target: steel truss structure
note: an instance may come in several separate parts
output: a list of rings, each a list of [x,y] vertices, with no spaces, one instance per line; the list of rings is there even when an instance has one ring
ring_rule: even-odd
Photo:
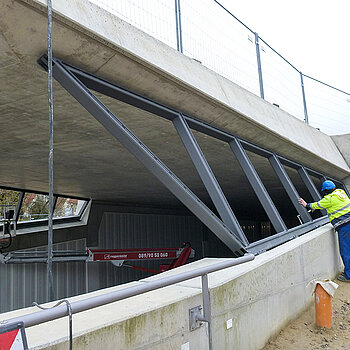
[[[224,131],[217,129],[199,120],[134,93],[53,57],[53,77],[113,136],[132,154],[176,197],[232,251],[233,257],[242,256],[247,252],[256,254],[271,248],[325,224],[329,220],[326,216],[313,220],[305,208],[296,203],[299,196],[283,165],[296,169],[314,201],[321,199],[320,194],[309,176],[311,175],[321,179],[325,178],[324,174],[287,159],[252,143],[241,139]],[[219,215],[219,218],[144,144],[92,93],[90,89],[171,121],[176,129]],[[253,243],[249,243],[193,134],[191,129],[228,143],[248,179],[266,214],[275,230],[276,234]],[[301,225],[288,230],[285,224],[254,167],[247,155],[246,151],[252,152],[268,159],[274,171],[299,214]],[[37,62],[47,71],[47,56],[43,55]],[[340,187],[347,189],[341,181],[328,177]]]

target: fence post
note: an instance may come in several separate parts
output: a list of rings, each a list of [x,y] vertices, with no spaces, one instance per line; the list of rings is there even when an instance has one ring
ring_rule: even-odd
[[[255,40],[256,50],[257,62],[259,79],[260,93],[261,98],[265,99],[264,98],[264,93],[263,82],[262,73],[261,62],[260,53],[259,42],[259,38],[258,33],[255,32]]]
[[[307,109],[305,94],[304,84],[303,79],[303,75],[301,71],[300,73],[301,82],[302,92],[303,101],[304,111],[304,117],[305,117],[304,119],[306,124],[309,124]]]
[[[176,28],[177,46],[177,50],[182,53],[183,53],[182,38],[182,32],[181,17],[180,0],[175,0],[175,8],[176,24]]]

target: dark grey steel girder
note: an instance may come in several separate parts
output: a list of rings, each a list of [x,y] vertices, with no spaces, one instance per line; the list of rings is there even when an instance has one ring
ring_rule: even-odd
[[[306,186],[312,197],[314,201],[317,201],[321,199],[322,198],[318,190],[311,179],[304,167],[300,167],[298,170],[298,172],[301,178]]]
[[[321,217],[311,222],[305,223],[289,230],[284,232],[273,235],[253,243],[249,244],[246,248],[247,252],[254,254],[258,254],[277,246],[308,232],[317,228],[325,224],[329,223],[328,217]]]
[[[299,195],[281,163],[274,153],[269,159],[270,163],[279,179],[281,181],[282,185],[286,191],[294,206],[301,218],[304,223],[312,221],[311,217],[305,208],[298,203]]]
[[[150,150],[114,115],[97,99],[81,81],[61,64],[59,60],[54,60],[53,73],[54,78],[113,136],[132,154],[172,193],[222,241],[231,249],[234,254],[241,255],[245,253],[244,247],[239,238],[221,221],[214,214],[168,167]]]
[[[122,88],[114,84],[59,60],[55,59],[55,64],[60,64],[61,68],[66,69],[66,73],[71,73],[67,82],[69,88],[75,89],[71,82],[75,79],[82,91],[75,91],[77,95],[71,94],[78,100],[84,96],[86,107],[92,108],[92,112],[103,113],[94,104],[100,104],[109,117],[105,115],[106,119],[114,117],[91,93],[88,88],[169,120],[173,120],[179,116],[179,112],[166,106]],[[183,189],[183,201],[178,197],[187,207],[193,206],[192,212],[222,240],[228,246],[240,254],[245,251],[239,238],[221,221],[177,178],[148,150],[144,156],[141,142],[141,150],[133,150],[138,147],[137,143],[130,134],[130,152],[139,152],[142,158],[152,155],[158,168],[156,172],[160,172],[165,177],[164,173],[170,176],[164,182],[170,182],[173,190],[179,187]],[[271,164],[276,163],[275,171],[279,171],[281,180],[298,212],[304,208],[297,204],[297,194],[289,178],[285,172],[281,164],[292,167],[298,171],[302,165],[281,156],[277,156],[271,151],[247,141],[237,138],[243,148],[269,159]],[[261,240],[248,245],[249,251],[254,252],[271,248],[276,245],[281,244],[294,237],[304,233],[328,221],[327,217],[312,221],[308,213],[303,212],[301,216],[304,222],[309,221],[297,227]],[[235,140],[235,136],[190,116],[183,115],[184,120],[190,128],[228,143]],[[307,173],[325,180],[324,174],[304,166]],[[47,71],[47,59],[45,55],[38,59],[38,63]],[[329,179],[345,187],[339,180],[327,177]],[[123,130],[125,126],[116,118],[116,122]],[[213,217],[209,220],[207,216]],[[149,164],[153,163],[148,159]]]
[[[237,159],[240,165],[257,196],[265,211],[277,233],[282,232],[288,230],[273,202],[260,178],[242,146],[240,142],[236,138],[229,143],[229,144]]]
[[[319,201],[322,197],[310,177],[308,173],[304,167],[300,167],[298,170],[298,172],[302,180],[306,186],[311,195],[313,199],[313,201]],[[326,210],[321,210],[321,212],[323,215],[327,215],[327,214]]]
[[[245,245],[249,243],[240,226],[224,194],[211,169],[198,144],[195,138],[181,113],[180,112],[179,116],[173,119],[173,123],[190,157],[201,179],[213,202],[222,220],[228,227],[231,231],[235,232]]]

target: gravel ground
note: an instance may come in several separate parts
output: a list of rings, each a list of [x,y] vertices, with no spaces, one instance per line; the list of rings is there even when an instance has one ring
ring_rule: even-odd
[[[320,328],[315,324],[315,315],[314,304],[297,319],[290,323],[287,327],[282,330],[276,338],[271,340],[262,350],[320,350],[324,349],[337,350],[341,350],[345,349],[350,350],[350,283],[342,282],[334,280],[339,286],[334,296],[332,305],[333,311],[333,324],[332,329]]]

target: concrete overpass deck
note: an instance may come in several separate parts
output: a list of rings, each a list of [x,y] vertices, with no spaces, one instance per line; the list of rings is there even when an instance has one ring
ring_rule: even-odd
[[[53,47],[55,56],[105,79],[239,137],[269,149],[281,155],[339,179],[348,177],[349,167],[331,138],[204,67],[199,63],[181,54],[89,2],[60,0],[54,3],[54,24]],[[5,131],[0,141],[6,167],[0,174],[0,184],[18,188],[47,191],[47,75],[35,62],[47,49],[47,18],[44,0],[0,0],[1,17],[0,32],[1,129]],[[59,193],[108,201],[151,202],[176,204],[157,183],[96,121],[56,83],[54,87],[55,121],[55,191]],[[189,186],[200,182],[175,132],[167,123],[144,112],[106,97],[101,97],[103,102],[156,153],[173,167],[180,177],[185,176]],[[226,178],[232,175],[225,167],[227,155],[220,144],[212,146],[207,138],[200,139],[209,160]],[[141,190],[135,183],[148,183]],[[174,154],[181,155],[174,160]]]

